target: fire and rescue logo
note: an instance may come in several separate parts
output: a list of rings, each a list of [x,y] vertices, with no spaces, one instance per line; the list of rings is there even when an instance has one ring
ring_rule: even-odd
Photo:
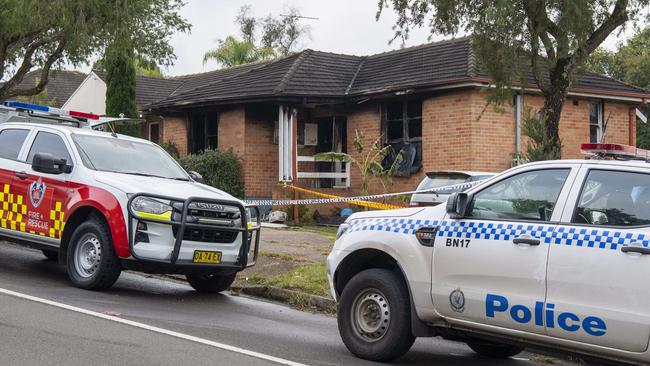
[[[449,298],[451,309],[456,312],[461,313],[464,311],[465,304],[465,300],[464,293],[458,288],[453,291],[450,294]]]
[[[40,178],[31,184],[29,188],[29,194],[30,200],[34,208],[37,208],[42,202],[45,196],[46,186],[44,182]]]

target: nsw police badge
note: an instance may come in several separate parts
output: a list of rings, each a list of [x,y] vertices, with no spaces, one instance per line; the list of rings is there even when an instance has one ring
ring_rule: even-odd
[[[37,208],[42,202],[45,195],[46,186],[44,182],[39,178],[39,180],[32,183],[29,187],[29,194],[30,200],[34,208]]]
[[[449,298],[451,309],[456,312],[461,313],[464,311],[465,301],[464,293],[458,288],[451,292]]]

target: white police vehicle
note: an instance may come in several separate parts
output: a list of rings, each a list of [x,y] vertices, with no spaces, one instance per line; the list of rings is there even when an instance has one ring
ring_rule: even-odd
[[[255,264],[259,242],[259,213],[257,207],[249,205],[224,192],[200,183],[200,174],[184,171],[173,158],[158,146],[146,140],[91,129],[113,119],[103,119],[97,115],[17,102],[5,102],[0,109],[0,238],[39,248],[49,258],[66,265],[68,276],[73,284],[84,289],[101,290],[112,286],[124,268],[150,273],[172,273],[185,274],[190,285],[199,292],[219,292],[227,289],[233,281],[237,272]]]
[[[646,289],[650,274],[650,168],[648,152],[628,146],[613,144],[584,144],[583,151],[594,156],[588,160],[566,160],[531,163],[508,170],[465,192],[453,194],[444,206],[355,213],[340,227],[337,240],[328,260],[328,274],[333,294],[338,301],[338,320],[341,337],[350,351],[361,358],[382,361],[394,359],[407,352],[417,336],[437,336],[466,343],[480,355],[503,358],[518,354],[527,346],[546,348],[619,361],[642,364],[650,363],[650,296]]]

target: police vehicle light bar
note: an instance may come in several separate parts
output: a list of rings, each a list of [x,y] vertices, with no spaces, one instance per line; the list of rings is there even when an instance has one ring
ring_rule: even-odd
[[[627,160],[650,160],[650,151],[648,150],[638,148],[629,145],[610,143],[585,143],[581,145],[581,153],[589,155],[593,155],[597,157],[609,157]]]
[[[17,109],[29,110],[33,111],[42,112],[64,116],[87,119],[95,120],[99,120],[100,116],[95,114],[83,112],[75,111],[70,111],[51,107],[34,104],[20,102],[14,101],[8,101],[3,103],[4,106]]]

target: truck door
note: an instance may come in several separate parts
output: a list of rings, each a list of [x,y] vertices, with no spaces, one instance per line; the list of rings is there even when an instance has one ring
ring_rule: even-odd
[[[630,168],[625,171],[608,169],[604,164],[602,168],[583,168],[563,213],[562,222],[554,236],[549,255],[547,309],[554,309],[553,321],[546,324],[547,335],[564,339],[634,352],[644,352],[648,346],[650,334],[650,293],[646,290],[650,273],[650,173],[649,169]]]
[[[31,130],[25,128],[10,127],[12,128],[5,128],[0,131],[0,228],[7,230],[16,230],[21,227],[12,225],[15,216],[22,214],[17,204],[22,203],[23,198],[19,197],[18,193],[13,185],[16,174],[17,159]]]
[[[438,230],[434,247],[432,291],[434,306],[439,313],[447,318],[542,334],[546,333],[541,317],[545,295],[548,242],[556,226],[553,222],[560,219],[564,200],[570,191],[567,187],[577,173],[578,166],[553,164],[515,171],[484,187],[479,187],[470,194],[471,205],[465,218],[456,220],[447,218],[441,224]]]
[[[69,165],[74,165],[69,148],[63,135],[56,131],[39,130],[35,134],[29,148],[23,154],[16,167],[17,173],[13,184],[18,192],[24,195],[26,199],[26,219],[24,220],[26,232],[44,237],[51,241],[57,242],[61,237],[65,221],[64,212],[67,200],[67,184],[70,174],[63,173],[59,174],[52,174],[34,171],[31,166],[35,153],[49,153],[56,159],[66,159]]]

